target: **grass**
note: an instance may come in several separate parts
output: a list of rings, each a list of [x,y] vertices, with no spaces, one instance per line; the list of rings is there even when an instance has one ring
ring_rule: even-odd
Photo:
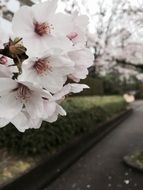
[[[125,103],[123,97],[119,96],[86,96],[84,97],[73,97],[69,98],[63,103],[63,107],[69,112],[77,110],[78,110],[82,111],[80,110],[90,109],[94,107],[100,106],[101,107],[105,106],[103,105],[118,103]]]

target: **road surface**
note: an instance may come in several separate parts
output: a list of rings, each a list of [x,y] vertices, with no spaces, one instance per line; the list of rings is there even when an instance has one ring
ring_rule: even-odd
[[[143,174],[128,167],[123,163],[123,157],[134,150],[141,149],[143,150],[143,101],[138,101],[133,104],[134,109],[134,113],[125,121],[109,134],[101,141],[97,144],[89,151],[84,155],[73,165],[49,186],[44,189],[45,190],[105,190],[143,190]]]

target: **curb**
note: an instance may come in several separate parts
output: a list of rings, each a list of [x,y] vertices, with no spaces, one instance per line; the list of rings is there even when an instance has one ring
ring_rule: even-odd
[[[132,109],[128,109],[112,119],[105,123],[104,123],[90,133],[83,135],[65,148],[61,151],[52,156],[47,158],[43,161],[37,166],[31,169],[19,177],[4,185],[0,187],[0,190],[41,190],[46,186],[48,185],[75,162],[78,158],[86,152],[94,145],[97,143],[106,135],[113,129],[132,114],[133,110]]]

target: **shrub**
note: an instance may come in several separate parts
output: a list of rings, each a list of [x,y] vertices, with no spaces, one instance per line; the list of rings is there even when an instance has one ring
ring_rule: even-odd
[[[91,95],[104,95],[104,81],[99,78],[97,78],[89,77],[85,79],[81,82],[87,84],[90,88],[88,89],[84,89],[86,90],[82,91],[80,95],[84,96]],[[76,94],[75,95],[76,97]]]
[[[10,125],[4,128],[0,129],[0,148],[6,147],[9,151],[23,155],[37,155],[55,151],[60,147],[66,144],[72,140],[76,137],[97,127],[97,124],[101,123],[107,120],[116,114],[126,109],[126,104],[121,97],[110,96],[112,97],[75,97],[67,99],[63,104],[63,105],[68,112],[66,117],[61,118],[55,123],[51,124],[44,122],[43,123],[41,128],[37,130],[33,129],[30,129],[23,133],[18,132],[12,125]]]

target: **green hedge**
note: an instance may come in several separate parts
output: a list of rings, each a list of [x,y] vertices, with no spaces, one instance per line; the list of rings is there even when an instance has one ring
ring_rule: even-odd
[[[81,81],[81,83],[86,84],[91,88],[87,89],[86,89],[79,94],[83,96],[96,95],[102,95],[106,94],[104,92],[104,81],[99,78],[87,77],[87,78]],[[77,95],[75,94],[74,94],[75,96]]]
[[[67,99],[63,104],[68,113],[66,117],[59,118],[59,120],[52,124],[48,124],[44,122],[41,128],[36,130],[34,129],[27,130],[25,133],[21,133],[16,130],[12,125],[10,125],[4,128],[0,129],[0,148],[6,148],[13,153],[17,153],[23,155],[36,155],[43,154],[49,152],[54,152],[58,148],[66,144],[72,140],[77,136],[81,135],[82,133],[87,132],[98,126],[96,125],[107,120],[116,114],[126,109],[126,104],[121,97],[111,97],[75,97]]]

